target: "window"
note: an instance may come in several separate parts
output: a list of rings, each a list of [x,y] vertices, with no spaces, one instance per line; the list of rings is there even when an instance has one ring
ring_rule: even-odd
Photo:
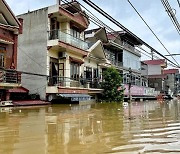
[[[85,67],[85,72],[84,70],[85,77],[86,79],[91,80],[92,80],[92,68],[90,67]]]
[[[94,79],[98,78],[98,70],[99,69],[95,68],[93,70],[93,78],[96,78]]]
[[[71,78],[76,80],[79,79],[80,75],[79,76],[80,72],[80,64],[73,62],[71,62],[70,65],[70,74]]]
[[[72,28],[71,29],[71,34],[73,37],[80,38],[80,33],[78,28],[74,27]]]
[[[6,48],[5,47],[1,47],[0,45],[0,67],[3,68],[5,67],[5,54]]]
[[[51,18],[51,25],[50,29],[51,27],[50,35],[50,39],[58,39],[58,35],[59,23],[56,18]]]
[[[0,53],[0,67],[3,67],[4,69],[4,53]]]

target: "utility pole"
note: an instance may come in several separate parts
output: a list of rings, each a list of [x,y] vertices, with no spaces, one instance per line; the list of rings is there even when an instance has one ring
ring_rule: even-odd
[[[154,53],[152,49],[151,52],[152,60],[154,60]]]
[[[131,84],[132,80],[131,82],[132,75],[132,71],[130,66],[129,71],[129,78],[128,89],[129,95],[129,99],[128,103],[130,104],[132,100],[131,99],[131,86],[132,82]]]
[[[128,98],[129,96],[128,105],[129,111],[128,109],[129,113],[129,120],[131,120],[131,100],[132,102],[131,95],[131,89],[132,79],[131,81],[132,75],[132,71],[130,66],[129,71],[129,77],[128,90],[129,94]]]

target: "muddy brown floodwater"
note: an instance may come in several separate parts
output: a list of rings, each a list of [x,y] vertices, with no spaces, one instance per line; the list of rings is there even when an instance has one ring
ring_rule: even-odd
[[[0,154],[92,154],[115,153],[125,154],[154,153],[180,153],[180,101],[174,101],[160,102],[152,101],[150,102],[147,101],[143,102],[137,102],[133,103],[129,111],[129,106],[115,103],[111,104],[100,104],[80,106],[78,105],[57,105],[36,107],[14,108],[0,108]]]

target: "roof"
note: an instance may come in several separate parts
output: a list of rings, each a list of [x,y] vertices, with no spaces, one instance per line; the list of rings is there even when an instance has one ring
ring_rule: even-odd
[[[165,59],[160,59],[156,60],[147,60],[143,61],[145,64],[150,65],[164,65],[166,63]]]
[[[164,74],[174,74],[179,73],[179,70],[177,69],[166,69],[168,70],[164,70],[163,73]]]
[[[75,62],[81,64],[83,64],[85,62],[80,59],[76,58],[70,56],[69,59],[71,62]]]
[[[4,23],[5,21],[9,24],[13,26],[19,27],[20,26],[20,22],[19,21],[14,14],[8,5],[5,0],[0,0],[0,11],[3,16],[4,20],[3,18]]]
[[[138,45],[142,45],[143,43],[139,38],[134,35],[131,34],[124,31],[118,31],[118,33],[122,39],[123,39],[130,42],[131,44]]]
[[[102,60],[105,60],[106,58],[104,51],[103,45],[101,41],[99,40],[91,46],[88,50],[89,52],[89,56],[88,54],[89,57],[94,56],[92,57],[98,58]],[[99,62],[101,62],[100,60]]]
[[[88,18],[88,16],[84,10],[82,10],[80,3],[77,1],[69,1],[71,2],[64,3],[59,6],[63,8],[67,11],[71,13],[69,14],[72,14],[78,18],[76,19],[80,19],[81,16],[81,20],[82,18],[87,26],[91,23],[90,22]]]
[[[162,79],[166,78],[167,76],[164,74],[160,74],[162,75],[148,75],[148,78],[155,79],[159,78]]]
[[[97,40],[98,39],[99,41],[99,39],[103,42],[108,42],[107,34],[105,28],[95,28],[97,29],[93,29],[85,31],[85,35],[86,39],[88,39],[93,38]]]
[[[107,33],[107,36],[109,40],[113,40],[113,41],[120,35],[117,33]]]

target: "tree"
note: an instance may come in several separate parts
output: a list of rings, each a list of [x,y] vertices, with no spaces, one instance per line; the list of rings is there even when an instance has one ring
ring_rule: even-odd
[[[122,78],[118,71],[113,67],[109,67],[111,68],[107,68],[107,69],[103,74],[102,90],[103,88],[104,90],[102,95],[102,99],[109,102],[119,102],[123,101],[124,95],[124,90],[122,86]]]

